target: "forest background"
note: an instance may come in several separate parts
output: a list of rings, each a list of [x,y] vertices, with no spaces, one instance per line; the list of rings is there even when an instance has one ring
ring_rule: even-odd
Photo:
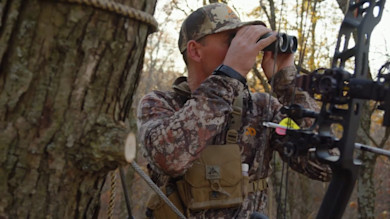
[[[152,90],[168,90],[176,77],[186,75],[184,63],[177,49],[177,40],[179,27],[185,16],[200,6],[216,1],[172,0],[2,0],[0,7],[0,218],[127,218],[125,194],[130,194],[130,205],[134,218],[145,218],[145,205],[152,191],[134,170],[125,158],[123,149],[130,145],[142,147],[130,139],[137,133],[136,121],[137,106],[141,97]],[[347,6],[348,0],[298,0],[294,1],[278,0],[225,1],[245,20],[262,19],[271,29],[297,36],[299,40],[299,48],[294,61],[304,75],[317,68],[330,66],[338,30]],[[283,165],[276,154],[272,164],[273,171],[269,178],[269,202],[266,213],[270,218],[314,218],[328,184],[310,180],[292,171],[283,170]],[[388,157],[356,151],[356,155],[363,163],[355,189],[343,218],[389,218],[390,204],[390,163]],[[363,106],[357,142],[388,150],[390,130],[381,127],[383,112],[375,110],[375,102],[368,102]],[[389,60],[389,2],[387,2],[382,20],[372,34],[370,60],[370,71],[374,81],[379,67]],[[272,92],[261,70],[260,55],[248,78],[248,84],[253,92]],[[136,161],[145,172],[146,162],[139,150]],[[333,131],[339,136],[343,131],[336,124]],[[153,16],[159,21],[159,28],[157,32]],[[352,73],[352,63],[347,63],[346,69]]]
[[[335,1],[331,0],[315,1],[298,0],[294,1],[274,1],[270,0],[250,1],[229,0],[221,2],[228,3],[244,21],[258,19],[264,21],[271,29],[297,36],[299,40],[299,47],[296,56],[296,64],[300,65],[304,74],[321,67],[330,67],[341,22],[344,16],[343,12],[346,8],[347,1]],[[169,90],[174,79],[179,76],[186,75],[185,65],[177,48],[178,33],[181,23],[187,15],[203,5],[209,3],[208,1],[168,1],[159,0],[157,4],[155,16],[159,23],[160,31],[149,36],[148,43],[146,49],[144,66],[141,80],[138,87],[134,110],[138,101],[143,95],[152,90]],[[390,206],[390,162],[387,157],[365,154],[368,166],[375,169],[371,174],[363,174],[358,185],[355,190],[343,218],[389,218]],[[276,158],[270,190],[272,190],[268,211],[269,218],[281,217],[282,214],[277,214],[277,205],[284,206],[278,210],[287,211],[287,218],[314,218],[321,202],[327,184],[310,180],[292,171],[288,172],[288,188],[293,188],[288,191],[287,203],[278,203],[279,196],[281,183],[281,162]],[[376,73],[385,62],[390,60],[390,3],[386,2],[382,20],[373,31],[372,35],[369,60],[371,72],[375,78]],[[390,149],[390,145],[386,140],[385,130],[381,125],[383,113],[374,111],[371,115],[370,133],[362,134],[367,144]],[[253,92],[270,91],[260,66],[261,54],[258,59],[257,65],[248,76],[248,82]],[[144,209],[142,204],[148,197],[143,191],[151,192],[141,178],[136,176],[132,191],[139,191],[132,194],[134,200],[141,204],[135,204],[135,209],[139,210],[138,216],[142,217]],[[138,153],[138,162],[144,166],[146,161]],[[348,64],[349,71],[353,72],[352,63]]]

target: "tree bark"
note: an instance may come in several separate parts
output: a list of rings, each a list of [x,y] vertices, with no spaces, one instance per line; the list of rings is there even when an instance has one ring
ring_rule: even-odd
[[[128,122],[134,119],[129,116],[130,108],[143,63],[144,49],[151,27],[144,23],[106,10],[64,1],[36,0],[5,0],[0,3],[0,159],[0,218],[91,218],[97,215],[99,207],[99,198],[106,174],[111,170],[126,163],[123,154],[123,147],[126,136],[130,131]],[[121,4],[153,14],[157,0],[141,1],[121,0]]]

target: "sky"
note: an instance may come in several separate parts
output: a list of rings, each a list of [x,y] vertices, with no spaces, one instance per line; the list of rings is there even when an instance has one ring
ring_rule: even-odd
[[[388,59],[384,54],[390,55],[390,1],[387,0],[383,13],[381,22],[377,25],[372,33],[371,38],[369,59],[372,72],[376,73],[378,70]],[[335,0],[324,0],[321,4],[322,9],[325,9],[322,16],[326,17],[333,18],[337,24],[335,25],[328,25],[332,23],[325,19],[317,25],[321,27],[317,32],[322,31],[324,32],[319,34],[330,39],[334,39],[334,46],[336,41],[340,25],[344,17]],[[230,0],[228,5],[232,5],[237,11],[242,20],[253,20],[253,18],[249,18],[245,15],[259,5],[259,0]],[[156,19],[160,22],[164,19],[164,15],[162,7],[168,0],[157,0],[157,6],[155,15]],[[177,47],[177,42],[179,27],[176,25],[170,25],[166,31],[171,32],[175,43],[171,45]],[[189,1],[188,9],[189,8],[195,9],[202,6],[202,1]],[[175,20],[181,20],[185,18],[185,14],[180,11],[176,11],[171,18]],[[184,64],[181,60],[177,62],[178,68],[183,69]],[[334,47],[329,50],[329,56],[333,56],[334,52]],[[295,4],[295,1],[288,1],[284,0],[284,4]],[[284,11],[282,11],[283,15],[281,16],[288,16],[288,8]],[[173,54],[173,56],[180,56],[180,55],[177,49],[177,54]],[[332,16],[325,14],[330,12]],[[295,18],[287,18],[292,20]],[[322,67],[329,67],[327,65]]]

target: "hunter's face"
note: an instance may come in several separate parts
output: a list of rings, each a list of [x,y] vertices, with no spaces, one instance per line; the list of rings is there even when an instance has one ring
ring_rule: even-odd
[[[231,30],[218,33],[205,36],[204,38],[200,40],[202,47],[202,53],[203,71],[208,73],[209,76],[218,66],[222,64],[228,50],[231,42],[235,35],[236,30]]]

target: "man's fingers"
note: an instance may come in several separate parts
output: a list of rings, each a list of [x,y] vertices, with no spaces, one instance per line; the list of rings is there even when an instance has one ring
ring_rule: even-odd
[[[255,43],[259,41],[260,37],[266,35],[267,33],[271,33],[271,30],[261,25],[247,25],[249,26],[245,26],[239,29],[236,35],[236,37],[242,39],[240,40],[244,40],[252,46],[252,43],[255,42]],[[271,36],[276,35],[273,32]]]
[[[262,50],[272,43],[277,39],[277,33],[275,32],[273,32],[272,35],[269,36],[263,39],[260,39],[256,44],[260,51],[261,50]]]

